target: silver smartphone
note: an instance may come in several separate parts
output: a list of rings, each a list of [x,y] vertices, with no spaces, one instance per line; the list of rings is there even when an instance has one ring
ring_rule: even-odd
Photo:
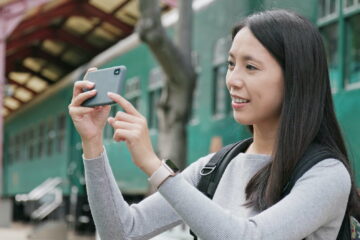
[[[88,72],[85,80],[95,83],[95,87],[91,89],[83,89],[83,91],[87,91],[95,89],[97,90],[97,94],[93,97],[86,100],[81,105],[85,107],[91,107],[114,104],[115,102],[107,96],[107,92],[112,92],[120,94],[124,83],[126,72],[126,66],[116,66],[114,67],[102,69],[99,69],[95,71]]]

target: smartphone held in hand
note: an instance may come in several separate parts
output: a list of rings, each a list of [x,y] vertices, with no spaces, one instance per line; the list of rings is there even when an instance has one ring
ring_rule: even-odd
[[[106,95],[108,92],[112,92],[120,94],[122,87],[124,83],[126,72],[126,66],[117,66],[113,67],[104,69],[100,69],[93,71],[88,72],[84,80],[90,81],[95,83],[95,87],[92,89],[84,89],[85,92],[91,90],[96,89],[97,93],[94,97],[88,99],[82,103],[82,106],[87,107],[93,107],[105,105],[110,105],[116,103]]]

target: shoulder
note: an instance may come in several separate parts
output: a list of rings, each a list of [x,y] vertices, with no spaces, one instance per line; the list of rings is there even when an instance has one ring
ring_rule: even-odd
[[[348,171],[345,166],[340,160],[332,158],[328,158],[321,161],[316,164],[305,173],[299,180],[318,176],[335,179],[341,180],[345,182],[351,182],[350,179],[350,175]]]
[[[351,187],[351,178],[349,172],[345,166],[340,160],[332,158],[328,158],[321,161],[315,165],[304,174],[295,184],[294,188],[305,187],[306,185],[307,191],[319,191],[324,194],[335,195],[341,196],[347,199],[349,195]]]

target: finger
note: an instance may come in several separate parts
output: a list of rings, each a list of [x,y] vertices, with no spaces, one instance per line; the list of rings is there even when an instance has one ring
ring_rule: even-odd
[[[136,124],[131,123],[123,121],[113,121],[111,124],[111,125],[114,129],[129,130],[133,130],[137,128]]]
[[[95,83],[89,81],[81,80],[80,81],[76,81],[74,84],[73,97],[74,98],[80,94],[82,93],[84,88],[90,89],[94,87],[95,85]]]
[[[109,124],[112,125],[115,120],[113,117],[110,117],[107,119]]]
[[[118,129],[116,130],[115,131],[113,137],[114,140],[118,142],[122,141],[126,141],[129,142],[132,137],[132,132],[128,130]]]
[[[70,105],[69,106],[69,114],[72,116],[81,115],[93,112],[94,110],[93,108],[85,107],[78,107]]]
[[[118,94],[110,92],[108,92],[108,96],[117,103],[128,113],[132,115],[142,117],[142,115],[137,111],[133,105],[124,98]]]
[[[90,72],[97,71],[97,68],[95,67],[91,67],[93,68],[89,68],[85,74],[83,78],[83,80],[86,80],[87,78],[88,73]]]
[[[97,91],[95,89],[90,91],[82,93],[81,93],[73,99],[72,104],[74,106],[79,106],[86,100],[96,95]]]
[[[135,123],[141,123],[141,119],[125,112],[119,111],[118,111],[115,116],[114,115],[115,120],[119,121],[123,121]]]

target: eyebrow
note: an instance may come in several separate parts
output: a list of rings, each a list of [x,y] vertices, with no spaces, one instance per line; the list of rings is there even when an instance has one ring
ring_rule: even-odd
[[[261,64],[262,64],[262,61],[259,60],[250,55],[245,55],[240,58],[246,61],[249,60],[257,62]],[[235,56],[230,52],[229,51],[229,56],[232,56],[230,57],[235,58]]]

